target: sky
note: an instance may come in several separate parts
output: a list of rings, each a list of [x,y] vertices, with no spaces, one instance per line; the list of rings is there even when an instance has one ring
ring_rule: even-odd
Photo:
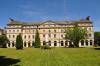
[[[94,31],[100,31],[100,0],[0,0],[0,28],[4,28],[9,21],[9,18],[11,18],[18,21],[27,22],[34,22],[45,21],[49,20],[60,21],[58,20],[62,21],[63,19],[63,21],[67,20],[65,21],[77,20],[84,19],[88,16],[90,16],[92,23],[93,21]]]

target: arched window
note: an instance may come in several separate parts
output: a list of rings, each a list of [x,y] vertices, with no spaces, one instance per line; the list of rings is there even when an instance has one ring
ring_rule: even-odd
[[[85,42],[88,47],[88,40],[85,41]]]
[[[61,46],[65,45],[64,44],[62,40],[61,42]]]
[[[46,43],[47,42],[43,41],[43,45],[46,45]]]
[[[84,40],[81,40],[81,45],[84,46]]]
[[[51,46],[51,41],[48,41],[48,45]]]
[[[54,46],[57,46],[57,41],[54,41]]]
[[[26,42],[24,42],[24,47],[26,47]]]
[[[68,46],[68,41],[65,41],[65,46]]]
[[[10,41],[8,44],[8,47],[10,47]]]
[[[92,40],[90,40],[90,45],[92,45]]]
[[[14,41],[12,41],[12,47],[16,46],[14,45]]]
[[[28,45],[28,47],[31,47],[30,42],[29,40]]]

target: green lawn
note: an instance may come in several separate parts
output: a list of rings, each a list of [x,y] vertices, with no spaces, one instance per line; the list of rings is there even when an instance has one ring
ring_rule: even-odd
[[[26,48],[23,50],[17,50],[14,48],[8,48],[6,49],[0,48],[0,66],[100,66],[100,50],[96,50],[93,48],[53,48],[48,50],[44,50],[32,48]]]

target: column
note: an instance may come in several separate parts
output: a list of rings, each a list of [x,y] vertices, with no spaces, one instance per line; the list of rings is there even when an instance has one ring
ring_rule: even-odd
[[[28,42],[26,42],[26,47],[28,47]]]
[[[90,40],[88,40],[88,46],[90,46]]]
[[[12,40],[10,43],[10,48],[12,48]]]
[[[7,49],[8,47],[8,42],[6,45]]]
[[[86,41],[84,39],[84,47],[86,47]]]

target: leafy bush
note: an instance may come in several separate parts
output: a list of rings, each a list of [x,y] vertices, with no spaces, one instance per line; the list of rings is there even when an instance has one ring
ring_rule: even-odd
[[[5,48],[6,48],[6,45],[9,41],[6,35],[2,34],[4,35],[0,35],[0,47]]]
[[[42,48],[40,49],[51,49],[50,46],[46,45],[44,45],[40,47]]]

